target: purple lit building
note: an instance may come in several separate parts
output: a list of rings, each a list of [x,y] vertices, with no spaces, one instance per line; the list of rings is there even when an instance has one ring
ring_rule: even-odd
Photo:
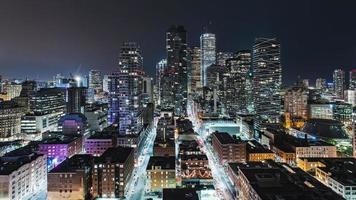
[[[50,163],[51,163],[55,166],[67,158],[69,158],[76,154],[77,154],[81,153],[83,148],[82,141],[82,137],[80,136],[64,136],[60,137],[50,138],[42,140],[40,144],[38,144],[38,153],[47,155],[47,157]]]

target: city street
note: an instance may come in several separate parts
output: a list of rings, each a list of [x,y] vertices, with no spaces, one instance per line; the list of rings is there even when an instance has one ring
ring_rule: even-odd
[[[225,200],[231,200],[235,199],[235,189],[231,182],[230,181],[226,172],[223,167],[216,158],[211,145],[208,143],[206,137],[209,135],[205,132],[206,130],[201,128],[201,123],[200,123],[196,113],[193,113],[192,105],[192,101],[188,101],[188,114],[189,118],[192,122],[193,123],[194,129],[199,135],[199,143],[203,145],[203,149],[208,157],[209,163],[210,169],[211,167],[215,187],[220,198],[220,199]]]
[[[146,168],[148,164],[150,157],[153,153],[153,146],[156,135],[156,127],[158,120],[158,118],[154,118],[154,126],[147,137],[145,141],[144,140],[145,143],[138,157],[138,163],[136,167],[134,168],[131,179],[130,180],[126,187],[126,199],[133,200],[139,199],[143,199],[144,191],[145,191],[146,179]]]

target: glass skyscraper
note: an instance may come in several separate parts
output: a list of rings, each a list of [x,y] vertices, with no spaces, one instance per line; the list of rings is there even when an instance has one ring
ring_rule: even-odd
[[[255,112],[263,119],[271,121],[277,121],[280,114],[281,108],[281,99],[280,92],[282,81],[282,69],[280,57],[280,43],[274,38],[256,38],[253,47],[253,76],[254,98]]]
[[[201,74],[202,78],[203,86],[207,86],[207,68],[211,65],[216,63],[216,41],[215,34],[209,33],[205,33],[200,36],[201,60]]]

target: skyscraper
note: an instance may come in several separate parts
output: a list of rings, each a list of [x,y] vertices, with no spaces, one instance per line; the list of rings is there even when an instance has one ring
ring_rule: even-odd
[[[338,69],[334,70],[333,76],[334,92],[337,97],[341,99],[343,99],[344,95],[345,85],[345,74],[343,70],[341,69]]]
[[[353,90],[356,89],[356,69],[352,69],[349,73],[349,89]]]
[[[184,115],[186,111],[186,107],[188,83],[188,73],[187,69],[188,65],[187,61],[187,50],[186,31],[183,26],[171,26],[166,33],[166,43],[167,61],[167,65],[162,76],[161,83],[161,103],[162,107],[173,107],[176,114],[179,115]]]
[[[162,81],[161,79],[163,75],[165,69],[167,65],[167,60],[165,59],[161,59],[156,65],[156,79],[157,95],[157,100],[156,104],[159,105],[161,105],[161,90],[162,92],[161,81]]]
[[[87,88],[83,87],[69,87],[71,88],[67,88],[66,98],[67,104],[67,113],[84,113],[85,104],[86,102]]]
[[[209,33],[205,33],[200,36],[201,60],[201,74],[202,78],[203,86],[207,86],[207,68],[211,65],[216,63],[216,41],[215,34]]]
[[[282,82],[282,68],[280,58],[280,43],[274,38],[257,38],[253,46],[253,73],[254,93],[255,111],[262,119],[266,119],[272,121],[278,120],[280,114],[281,106],[281,101],[280,90]]]
[[[226,66],[229,71],[226,86],[225,102],[228,113],[249,113],[253,111],[253,107],[252,74],[252,58],[250,50],[243,50],[237,52],[234,58],[226,59]]]
[[[117,124],[119,121],[119,105],[118,94],[119,78],[119,74],[120,73],[116,72],[111,73],[113,74],[107,75],[107,80],[108,100],[108,105],[109,109],[108,110],[108,122],[111,124]]]
[[[192,74],[191,87],[192,93],[194,93],[198,91],[201,91],[202,87],[202,83],[201,68],[201,49],[198,47],[194,47],[191,52],[191,66]]]
[[[109,86],[109,118],[111,123],[119,123],[119,134],[128,134],[137,133],[140,129],[137,122],[138,118],[137,118],[142,108],[142,88],[144,72],[143,69],[143,59],[141,55],[141,51],[139,45],[134,42],[124,42],[121,48],[119,59],[119,71],[110,77]]]
[[[101,71],[97,70],[90,70],[89,73],[89,88],[90,88],[94,89],[96,93],[102,91],[103,89],[103,81]]]
[[[316,88],[318,89],[325,90],[327,88],[326,84],[326,80],[322,78],[317,78],[316,81]]]

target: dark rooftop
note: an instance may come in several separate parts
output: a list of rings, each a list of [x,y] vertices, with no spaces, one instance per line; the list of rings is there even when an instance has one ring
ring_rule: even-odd
[[[237,144],[240,142],[236,139],[235,139],[229,134],[225,132],[216,132],[212,133],[214,138],[214,135],[219,141],[222,144]]]
[[[338,121],[334,120],[326,119],[309,119],[304,125],[302,129],[301,128],[302,131],[314,136],[322,138],[331,139],[347,139],[349,138],[346,132],[342,123]]]
[[[314,200],[343,199],[329,188],[318,181],[315,178],[298,168],[293,168],[285,164],[278,164],[272,161],[268,161],[267,163],[253,163],[239,164],[239,169],[246,177],[253,188],[261,198],[265,200],[286,199],[296,200],[303,199]]]
[[[57,166],[48,173],[70,172],[74,172],[78,170],[85,170],[83,169],[92,167],[93,163],[94,160],[92,155],[88,154],[77,154],[72,157],[67,159]]]
[[[163,189],[163,200],[199,200],[198,193],[197,195],[197,190],[192,188],[177,188],[173,189]]]
[[[248,146],[247,144],[247,151],[250,153],[273,153],[272,151],[266,148],[258,142],[255,140],[251,140],[247,142]]]
[[[96,160],[100,162],[105,162],[109,161],[113,163],[125,163],[131,154],[133,154],[134,150],[133,148],[127,147],[113,147],[108,149],[97,159]]]
[[[150,170],[156,166],[160,166],[162,168],[160,169],[169,170],[174,170],[175,168],[175,157],[173,156],[166,157],[160,156],[151,156],[150,159],[146,169],[149,170]]]
[[[335,180],[339,182],[344,185],[349,185],[356,186],[356,159],[354,158],[299,158],[302,159],[306,159],[311,162],[315,162],[318,161],[324,164],[326,166],[324,167],[317,167],[324,171],[331,174],[331,177]]]
[[[26,156],[14,157],[4,157],[0,158],[0,175],[8,175],[20,168],[22,166],[33,161],[39,157],[44,155],[33,153]]]

